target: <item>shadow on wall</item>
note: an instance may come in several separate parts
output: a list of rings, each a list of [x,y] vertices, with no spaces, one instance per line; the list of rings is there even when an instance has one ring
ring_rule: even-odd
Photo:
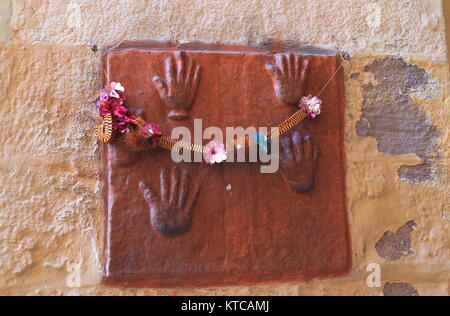
[[[450,0],[442,0],[446,27],[446,34],[447,50],[449,57],[450,55]]]

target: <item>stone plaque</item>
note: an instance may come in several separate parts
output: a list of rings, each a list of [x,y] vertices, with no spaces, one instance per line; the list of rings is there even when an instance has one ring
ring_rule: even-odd
[[[270,45],[258,47],[194,44],[175,44],[152,42],[124,42],[107,50],[104,56],[105,81],[122,83],[127,89],[127,105],[147,121],[159,123],[164,133],[170,136],[173,127],[184,126],[194,130],[194,119],[202,119],[203,128],[218,126],[224,130],[228,127],[269,127],[278,125],[298,110],[297,103],[303,95],[317,95],[332,77],[331,81],[322,94],[323,112],[319,118],[305,120],[282,137],[280,147],[280,169],[277,173],[261,174],[259,163],[226,163],[210,166],[200,163],[174,163],[169,151],[161,149],[135,154],[120,143],[104,146],[105,171],[106,233],[104,283],[117,286],[160,287],[180,287],[237,285],[289,281],[302,281],[346,275],[351,267],[351,248],[346,210],[344,128],[344,111],[345,105],[343,71],[338,69],[342,61],[336,51],[278,45]]]

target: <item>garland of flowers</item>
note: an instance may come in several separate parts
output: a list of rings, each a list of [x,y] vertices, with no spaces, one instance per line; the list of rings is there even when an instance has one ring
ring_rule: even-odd
[[[126,99],[125,88],[119,83],[113,82],[108,84],[101,90],[99,99],[97,104],[102,122],[96,128],[95,135],[102,143],[113,143],[120,140],[126,143],[127,147],[133,151],[142,151],[154,149],[158,146],[167,150],[176,150],[180,151],[185,150],[202,153],[207,164],[212,164],[221,163],[227,160],[227,152],[225,145],[216,141],[212,141],[205,146],[176,140],[163,136],[159,125],[145,122],[142,118],[136,116],[128,110],[125,104]],[[300,110],[295,113],[288,119],[278,126],[278,133],[274,134],[270,133],[266,134],[259,133],[253,136],[253,141],[267,150],[269,146],[270,141],[278,138],[308,117],[315,118],[321,114],[322,101],[317,97],[310,96],[301,98],[299,105]],[[250,143],[250,139],[236,139],[234,145],[239,148]]]

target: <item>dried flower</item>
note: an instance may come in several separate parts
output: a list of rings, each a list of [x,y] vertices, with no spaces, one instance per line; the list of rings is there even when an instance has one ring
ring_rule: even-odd
[[[114,129],[118,130],[121,133],[128,133],[130,132],[130,128],[128,124],[123,122],[119,122],[114,125]]]
[[[100,98],[100,102],[104,102],[108,101],[109,97],[109,93],[104,89],[102,91],[101,89]]]
[[[227,152],[224,144],[220,143],[216,141],[212,141],[206,145],[206,149],[204,157],[206,163],[212,165],[217,163],[221,163],[227,160]]]
[[[318,97],[314,97],[310,95],[307,97],[303,97],[301,101],[299,106],[303,109],[313,118],[318,117],[321,113],[321,107],[323,102]]]
[[[125,98],[125,97],[124,93],[125,89],[120,83],[113,82],[108,85],[106,85],[105,90],[109,95],[109,97],[113,97],[112,98],[124,100]]]
[[[99,111],[101,116],[110,115],[112,114],[112,108],[109,102],[106,101],[100,102],[101,101],[97,102],[98,108],[99,106]]]
[[[148,123],[143,127],[142,132],[142,136],[147,139],[159,137],[163,136],[162,135],[162,133],[158,125],[157,125],[153,123]]]
[[[122,104],[126,99],[126,96],[124,92],[120,91],[116,91],[119,96],[119,99]]]
[[[125,89],[120,83],[112,82],[110,85],[110,86],[112,90],[124,92],[125,90]]]
[[[114,109],[114,115],[121,121],[122,121],[126,118],[128,111],[124,106],[115,106]]]
[[[101,116],[112,115],[116,123],[114,125],[114,129],[122,133],[126,133],[130,132],[131,128],[130,123],[135,124],[137,117],[130,112],[124,105],[124,102],[126,98],[125,93],[124,94],[125,88],[119,83],[113,82],[106,85],[104,89],[101,90],[99,100],[96,105],[99,107],[99,112]]]
[[[118,99],[120,98],[120,95],[114,90],[113,89],[110,93],[110,97]]]

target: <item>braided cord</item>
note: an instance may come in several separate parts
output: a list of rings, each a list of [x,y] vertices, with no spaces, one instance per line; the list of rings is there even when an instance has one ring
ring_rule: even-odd
[[[273,134],[273,136],[271,132],[268,133],[268,138],[272,140],[279,138],[280,136],[299,124],[308,116],[307,112],[303,110],[299,110],[301,111],[298,111],[289,118],[279,125],[278,130],[279,128],[278,133]]]
[[[207,152],[206,147],[198,144],[192,144],[192,143],[175,140],[167,137],[162,137],[158,139],[159,145],[162,148],[170,151],[175,150],[181,151],[186,150],[203,154]],[[308,115],[307,111],[301,110],[293,114],[290,118],[286,120],[278,126],[278,133],[272,134],[272,132],[268,132],[268,139],[273,140],[279,138],[283,134],[287,132],[294,127],[301,123]],[[247,138],[241,138],[235,140],[234,144],[235,146],[249,143]]]
[[[175,140],[166,137],[162,137],[158,139],[159,145],[161,147],[167,150],[171,151],[173,150],[177,150],[181,152],[183,150],[189,150],[187,151],[202,153],[202,154],[206,152],[206,148],[204,146],[197,144],[192,144],[192,143]]]
[[[173,150],[177,150],[181,152],[184,150],[204,154],[207,152],[207,148],[199,144],[194,144],[187,142],[175,140],[167,137],[162,137],[158,139],[158,145],[164,149],[171,151]],[[308,115],[307,111],[301,110],[293,114],[290,118],[286,120],[278,126],[278,132],[276,133],[268,132],[267,138],[271,140],[276,139],[303,121]],[[95,132],[97,138],[104,143],[109,143],[113,141],[114,136],[113,123],[113,119],[112,115],[105,115],[101,124],[97,125]],[[250,144],[250,140],[247,138],[239,138],[234,141],[234,146]],[[146,123],[142,118],[137,118],[136,123],[140,132]]]

